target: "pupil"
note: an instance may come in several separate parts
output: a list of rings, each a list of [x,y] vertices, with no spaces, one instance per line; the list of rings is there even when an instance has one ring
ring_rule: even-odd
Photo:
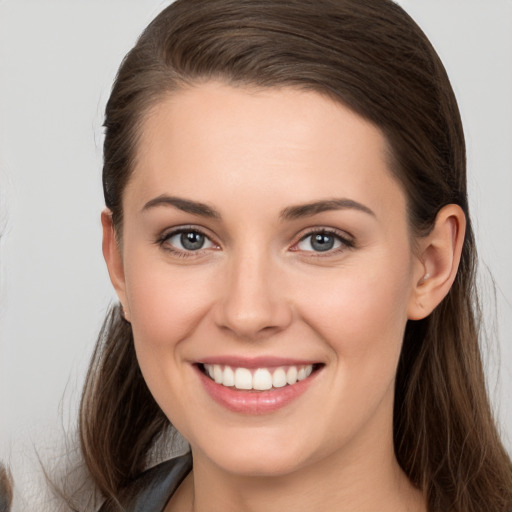
[[[327,234],[323,234],[319,233],[314,236],[311,243],[312,247],[317,251],[326,251],[332,249],[334,245],[334,237]]]
[[[204,244],[204,235],[196,232],[185,232],[181,234],[180,240],[183,247],[188,250],[196,250],[201,249]]]

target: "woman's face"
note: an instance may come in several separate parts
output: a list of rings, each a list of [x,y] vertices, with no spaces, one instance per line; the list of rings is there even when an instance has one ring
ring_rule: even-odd
[[[404,331],[413,298],[413,288],[425,271],[411,250],[404,193],[388,168],[385,141],[379,130],[343,106],[316,93],[287,88],[255,90],[209,82],[174,94],[154,108],[144,123],[135,171],[123,195],[122,261],[114,281],[133,328],[137,356],[149,389],[164,412],[190,443],[195,457],[231,472],[249,475],[285,474],[321,460],[361,456],[365,451],[389,449],[392,443],[392,411],[394,379]]]

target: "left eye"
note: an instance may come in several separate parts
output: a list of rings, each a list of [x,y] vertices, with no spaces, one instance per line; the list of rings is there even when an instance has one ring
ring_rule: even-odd
[[[304,251],[326,252],[338,248],[344,244],[344,241],[338,235],[327,232],[317,232],[309,234],[301,239],[297,245],[297,249]]]
[[[203,249],[210,248],[214,246],[213,242],[205,235],[199,231],[189,230],[172,233],[166,237],[165,242],[170,245],[179,250],[186,251],[197,251]]]

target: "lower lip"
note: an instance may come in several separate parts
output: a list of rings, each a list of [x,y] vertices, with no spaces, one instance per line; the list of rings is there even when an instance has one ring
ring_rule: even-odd
[[[204,387],[208,394],[219,404],[231,411],[238,413],[257,415],[261,415],[274,412],[284,407],[302,395],[309,387],[312,384],[320,370],[315,371],[307,378],[292,385],[287,385],[281,388],[276,388],[266,391],[250,391],[240,390],[218,384],[210,378],[205,375],[196,365],[195,368]]]

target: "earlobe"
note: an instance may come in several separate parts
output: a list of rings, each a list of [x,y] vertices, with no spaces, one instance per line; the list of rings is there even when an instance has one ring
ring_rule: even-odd
[[[429,315],[448,293],[455,279],[460,261],[465,234],[466,222],[464,212],[458,205],[450,204],[441,209],[437,215],[434,227],[428,235],[420,240],[420,246],[418,258],[418,270],[420,274],[415,283],[408,310],[408,318],[412,320],[420,320]]]
[[[123,311],[126,319],[128,313],[126,299],[124,269],[123,262],[112,219],[112,214],[110,210],[106,208],[101,212],[101,220],[103,233],[102,248],[103,253],[111,281],[122,305]]]

